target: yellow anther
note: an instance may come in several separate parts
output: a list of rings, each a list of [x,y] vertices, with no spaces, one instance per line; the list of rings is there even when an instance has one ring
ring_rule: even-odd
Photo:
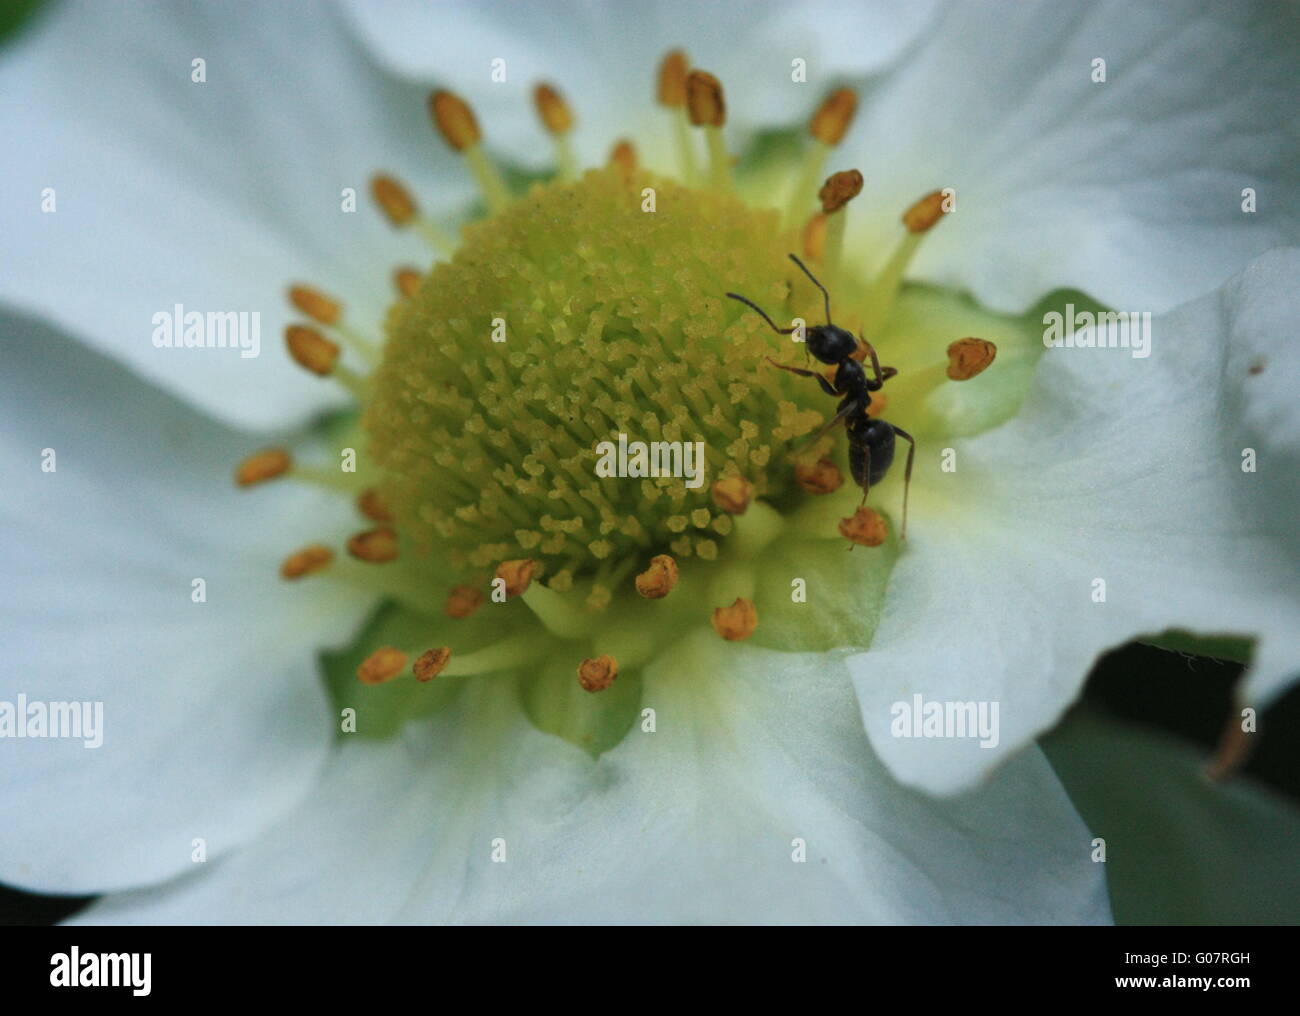
[[[665,55],[659,67],[657,87],[657,97],[660,104],[670,107],[684,107],[687,101],[687,78],[689,71],[689,64],[685,53],[680,50],[673,50]]]
[[[606,689],[614,683],[618,673],[618,665],[615,658],[607,654],[603,654],[597,657],[585,659],[577,669],[578,680],[582,688],[589,692],[598,692]]]
[[[394,282],[397,289],[403,297],[408,298],[415,296],[419,289],[422,277],[421,273],[417,270],[409,267],[402,267],[394,271]]]
[[[902,286],[907,271],[925,236],[952,206],[950,202],[951,192],[937,190],[923,197],[906,210],[901,219],[907,230],[869,288],[862,303],[868,308],[862,325],[868,334],[876,334],[888,319]]]
[[[715,505],[727,513],[734,515],[744,514],[752,499],[754,491],[753,484],[740,475],[731,475],[714,482],[711,488],[712,499]]]
[[[453,619],[466,619],[476,612],[483,603],[485,598],[481,590],[474,586],[465,584],[457,586],[451,590],[444,606],[444,612]]]
[[[637,168],[637,158],[636,151],[631,142],[625,139],[620,139],[613,147],[610,152],[609,159],[610,164],[619,167],[625,180],[629,180]]]
[[[830,459],[824,457],[811,464],[802,463],[796,464],[795,471],[796,482],[806,492],[818,495],[830,494],[843,485],[843,475],[838,466]]]
[[[945,213],[945,196],[943,191],[934,191],[919,200],[906,210],[901,220],[910,233],[924,233],[933,227]]]
[[[827,216],[823,213],[817,213],[811,217],[804,227],[802,234],[802,245],[805,257],[810,260],[820,261],[824,255],[827,233]]]
[[[838,145],[851,125],[857,109],[857,94],[849,89],[839,89],[828,96],[814,114],[809,127],[811,135],[816,139],[829,146]]]
[[[422,682],[427,682],[433,680],[445,668],[451,657],[451,650],[447,646],[425,651],[413,664],[413,672],[416,679]]]
[[[295,285],[290,287],[288,295],[292,305],[316,322],[329,326],[338,322],[342,313],[342,307],[340,303],[315,288],[303,285]]]
[[[948,378],[957,381],[969,380],[984,371],[993,361],[997,352],[995,344],[987,340],[973,337],[967,337],[952,342],[947,349],[948,364],[946,372]]]
[[[679,577],[678,567],[674,559],[666,554],[653,557],[647,570],[637,575],[635,579],[635,588],[642,597],[650,599],[658,599],[667,596],[677,584]]]
[[[369,655],[358,668],[357,675],[360,682],[367,685],[377,685],[385,683],[400,675],[405,669],[409,658],[407,653],[392,647],[382,647]]]
[[[739,641],[749,638],[757,628],[758,616],[754,604],[746,598],[738,598],[728,607],[714,608],[711,620],[712,625],[719,636],[728,641]]]
[[[852,543],[863,546],[876,547],[884,543],[887,536],[887,524],[883,517],[871,509],[863,506],[858,508],[853,516],[841,520],[838,527],[841,534]]]
[[[542,83],[537,85],[534,91],[534,100],[539,116],[547,130],[551,133],[557,135],[565,134],[573,127],[574,120],[571,109],[559,91],[550,84]]]
[[[315,374],[325,376],[332,372],[339,355],[340,349],[339,345],[324,336],[316,329],[299,325],[289,325],[285,331],[286,345],[291,356],[298,365]]]
[[[818,195],[824,214],[829,215],[838,211],[861,192],[863,185],[863,176],[858,170],[854,169],[833,174],[825,181]]]
[[[382,523],[391,523],[394,518],[375,488],[366,488],[357,498],[356,505],[361,514],[374,521]]]
[[[324,545],[313,544],[305,547],[285,558],[281,565],[280,572],[282,579],[294,580],[324,569],[333,559],[333,551]]]
[[[280,448],[272,448],[254,454],[243,460],[236,469],[235,478],[237,485],[247,487],[276,478],[284,474],[292,466],[292,460],[287,450]]]
[[[384,174],[379,174],[371,178],[371,187],[373,198],[393,226],[400,228],[410,223],[418,213],[417,205],[407,188],[395,178]]]
[[[702,70],[695,70],[690,72],[686,79],[686,103],[691,123],[696,126],[722,127],[725,123],[726,117],[725,102],[722,87],[719,81],[714,75]]]
[[[537,562],[532,559],[517,559],[503,562],[499,565],[495,573],[497,578],[504,580],[506,596],[519,596],[528,589],[537,568]]]
[[[353,557],[368,563],[387,563],[397,559],[399,551],[397,535],[391,528],[381,526],[355,534],[347,541],[347,550]]]
[[[432,118],[437,128],[449,146],[458,151],[462,151],[481,140],[481,134],[475,117],[469,106],[458,95],[446,90],[436,90],[430,94],[429,105]]]

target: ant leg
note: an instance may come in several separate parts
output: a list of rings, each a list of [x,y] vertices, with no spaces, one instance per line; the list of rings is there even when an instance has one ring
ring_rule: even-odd
[[[816,378],[824,391],[831,396],[838,397],[843,394],[835,389],[826,379],[823,375],[814,371],[783,364],[777,362],[770,357],[766,357],[767,361],[777,368],[802,376]]]
[[[914,438],[904,430],[890,423],[890,425],[896,435],[908,441],[910,445],[905,468],[904,481],[905,485],[903,511],[903,525],[900,539],[906,540],[908,504],[908,496],[910,488],[910,480],[912,472],[916,443]]]
[[[808,446],[826,433],[847,419],[855,413],[860,411],[860,407],[855,404],[850,404],[839,411],[836,416],[804,440],[800,445],[798,450]]]
[[[897,373],[894,368],[884,368],[886,373],[882,373],[877,354],[872,344],[862,335],[861,340],[867,351],[869,356],[874,375],[874,379],[877,385],[881,385],[887,379]]]
[[[863,481],[862,485],[863,493],[859,508],[865,506],[870,487],[870,464],[871,458],[870,447],[863,443],[862,448],[864,459],[862,471]],[[850,541],[848,549],[851,552],[856,545]]]
[[[773,330],[779,334],[786,335],[791,334],[796,330],[794,327],[783,329],[778,327],[766,313],[757,305],[743,296],[727,291],[726,296],[744,304],[760,314]]]
[[[824,287],[797,256],[792,253],[788,256],[807,276],[819,290],[823,293],[825,310],[826,322],[828,325],[832,324],[830,309],[830,298],[828,292]]]

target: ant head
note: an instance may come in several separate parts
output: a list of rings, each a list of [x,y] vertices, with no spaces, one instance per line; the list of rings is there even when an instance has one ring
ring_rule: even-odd
[[[807,348],[813,357],[826,364],[838,364],[850,357],[857,348],[857,342],[851,333],[846,330],[833,325],[822,325],[807,329],[806,342]]]

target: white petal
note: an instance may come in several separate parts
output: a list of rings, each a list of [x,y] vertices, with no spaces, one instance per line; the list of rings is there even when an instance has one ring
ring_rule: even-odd
[[[898,787],[869,752],[853,711],[852,691],[845,670],[823,654],[788,655],[722,643],[710,630],[692,634],[648,669],[645,705],[656,710],[654,733],[637,726],[600,762],[526,725],[507,681],[479,678],[430,723],[411,727],[399,744],[347,743],[315,798],[258,844],[205,873],[163,890],[108,899],[79,918],[91,922],[1014,922],[1088,922],[1108,919],[1103,875],[1089,859],[1089,836],[1040,753],[1031,748],[989,786],[961,799],[941,801]],[[806,862],[792,860],[800,840],[806,845]]]
[[[311,651],[347,634],[366,602],[326,585],[286,589],[276,573],[277,561],[299,544],[338,533],[339,509],[323,496],[293,488],[237,493],[231,479],[232,463],[249,449],[247,440],[156,392],[116,365],[41,326],[6,318],[0,356],[0,401],[7,409],[0,441],[2,541],[0,545],[0,645],[5,646],[0,701],[102,702],[102,746],[90,748],[81,740],[0,738],[0,880],[46,892],[94,892],[148,884],[191,869],[192,840],[202,837],[212,858],[250,840],[303,796],[325,761],[334,722],[311,661]],[[191,601],[193,579],[206,580],[206,602]],[[43,472],[44,449],[53,449],[55,471]]]
[[[973,1],[954,4],[921,46],[870,96],[840,158],[866,176],[865,198],[855,204],[850,229],[878,264],[901,231],[897,218],[911,202],[933,188],[955,188],[956,210],[927,240],[913,270],[918,278],[973,291],[984,304],[998,310],[1020,311],[1054,288],[1078,288],[1112,306],[1160,313],[1218,286],[1266,249],[1300,240],[1300,137],[1294,129],[1295,60],[1300,14],[1294,5],[1259,2],[1208,4],[1186,0],[1144,5],[1118,0],[1090,5],[1024,0],[1014,3]],[[1242,212],[1243,188],[1256,190],[1258,212]],[[1093,83],[1093,59],[1106,60],[1106,82]]]
[[[283,293],[290,282],[308,281],[342,298],[356,327],[378,337],[385,307],[394,294],[390,271],[400,262],[431,262],[427,246],[391,230],[371,207],[367,188],[370,172],[386,168],[407,179],[420,199],[449,209],[470,193],[469,181],[428,124],[424,92],[380,73],[329,7],[277,3],[253,8],[189,4],[115,5],[75,1],[56,5],[0,59],[0,131],[6,139],[6,200],[0,207],[0,231],[6,238],[0,300],[52,321],[164,387],[225,420],[258,428],[302,419],[313,410],[340,402],[337,388],[296,368],[283,352],[280,333],[292,314]],[[244,311],[261,313],[261,355],[253,359],[222,349],[180,352],[152,346],[153,315],[178,305],[200,312]],[[206,59],[206,83],[191,82],[191,60]],[[358,211],[342,212],[343,188],[357,190]],[[57,212],[42,212],[44,189],[54,190]]]
[[[538,81],[554,81],[568,97],[578,119],[573,142],[582,161],[600,164],[617,138],[631,136],[648,164],[672,168],[671,137],[653,94],[659,61],[670,48],[685,48],[693,65],[718,75],[727,93],[729,131],[789,125],[805,119],[830,88],[844,78],[876,71],[896,59],[933,17],[934,1],[870,0],[790,4],[765,0],[702,6],[692,2],[613,4],[572,2],[523,5],[506,1],[432,5],[414,0],[385,4],[343,0],[343,5],[382,64],[396,75],[461,92],[475,105],[490,145],[527,164],[550,165],[552,148],[535,115],[530,91]],[[792,60],[805,60],[807,81],[792,82]],[[505,82],[492,80],[493,60],[504,60]],[[669,148],[667,161],[655,156]]]
[[[918,454],[909,542],[897,565],[871,651],[850,660],[868,733],[878,753],[902,781],[943,793],[966,787],[1054,722],[1075,696],[1097,654],[1133,637],[1179,627],[1206,634],[1244,634],[1258,637],[1246,690],[1254,705],[1265,705],[1300,668],[1300,573],[1294,524],[1296,447],[1277,438],[1295,433],[1300,350],[1288,337],[1299,314],[1300,251],[1290,249],[1263,258],[1221,291],[1152,321],[1151,356],[1135,360],[1126,349],[1048,348],[1022,412],[1006,426],[972,440],[955,442],[956,472],[942,473],[938,448]],[[972,740],[891,737],[891,707],[918,694],[926,701],[999,702],[1002,741],[987,750]],[[1256,449],[1258,472],[1243,472],[1243,450]],[[1096,580],[1105,580],[1105,602],[1094,602]]]

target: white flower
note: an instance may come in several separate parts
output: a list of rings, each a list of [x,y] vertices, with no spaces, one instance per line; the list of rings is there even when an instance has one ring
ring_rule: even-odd
[[[1253,22],[1291,15],[1112,6],[930,9],[923,5],[735,11],[692,24],[694,6],[579,33],[565,8],[489,10],[368,5],[259,9],[253,18],[178,7],[145,32],[130,11],[67,3],[0,62],[6,134],[21,135],[16,178],[58,192],[57,214],[5,208],[0,223],[22,252],[0,295],[232,426],[285,425],[341,401],[276,357],[163,356],[139,335],[159,307],[272,307],[287,277],[344,287],[349,322],[380,321],[391,266],[419,249],[364,216],[338,214],[340,190],[389,168],[444,210],[466,203],[468,176],[428,139],[422,100],[429,83],[462,86],[478,104],[489,140],[535,164],[535,127],[514,122],[534,76],[556,77],[574,98],[594,155],[629,133],[653,156],[668,148],[635,121],[654,61],[675,42],[729,83],[740,127],[787,121],[816,104],[789,83],[792,54],[829,77],[873,73],[856,137],[835,155],[864,170],[871,206],[852,218],[839,294],[888,255],[898,213],[929,188],[953,185],[960,210],[917,255],[917,277],[974,293],[986,310],[933,290],[905,290],[877,345],[906,377],[927,377],[936,329],[978,320],[999,343],[999,364],[977,383],[896,388],[957,452],[956,473],[919,456],[909,544],[849,556],[810,527],[858,497],[847,488],[799,511],[753,570],[760,594],[797,560],[837,595],[801,632],[788,608],[767,605],[753,645],[722,642],[703,623],[654,648],[638,677],[654,728],[634,727],[596,758],[558,736],[575,707],[536,697],[560,666],[539,653],[536,674],[463,677],[366,699],[404,721],[387,739],[332,738],[333,710],[305,664],[312,650],[348,642],[376,598],[325,580],[287,591],[256,580],[311,530],[346,533],[345,504],[295,487],[243,500],[228,488],[228,461],[250,442],[38,324],[12,317],[0,390],[17,412],[3,437],[9,618],[20,619],[2,692],[104,701],[111,725],[97,754],[66,742],[0,742],[11,757],[0,793],[0,878],[45,891],[115,892],[83,918],[114,921],[1094,921],[1109,914],[1087,833],[1032,739],[1060,715],[1100,649],[1169,627],[1258,638],[1248,700],[1263,704],[1293,672],[1300,610],[1286,508],[1294,499],[1296,353],[1277,338],[1295,315],[1296,252],[1251,256],[1297,237],[1295,141],[1240,95],[1276,116],[1289,91],[1284,33]],[[1118,350],[1048,350],[1020,407],[1040,346],[1034,320],[1012,317],[1057,287],[1074,286],[1124,309],[1166,311],[1247,269],[1224,289],[1158,317],[1147,361]],[[891,704],[911,697],[1001,704],[1000,744],[890,737]],[[1207,33],[1222,64],[1188,71],[1184,43]],[[196,838],[216,863],[188,878]],[[512,63],[504,86],[487,83],[491,59]],[[32,467],[44,447],[59,451],[56,474]],[[939,799],[898,785],[884,766],[909,784],[963,795]],[[1259,190],[1260,213],[1241,212],[1241,188]],[[628,635],[628,624],[603,621],[593,639]],[[1245,446],[1259,451],[1259,473],[1241,472]],[[208,603],[190,602],[193,578],[206,579]],[[206,83],[189,80],[190,60],[206,60]],[[1106,604],[1091,602],[1094,578],[1107,580]],[[1108,60],[1106,82],[1090,79],[1093,58]],[[743,187],[766,187],[766,164]],[[879,490],[896,505],[897,478]]]

